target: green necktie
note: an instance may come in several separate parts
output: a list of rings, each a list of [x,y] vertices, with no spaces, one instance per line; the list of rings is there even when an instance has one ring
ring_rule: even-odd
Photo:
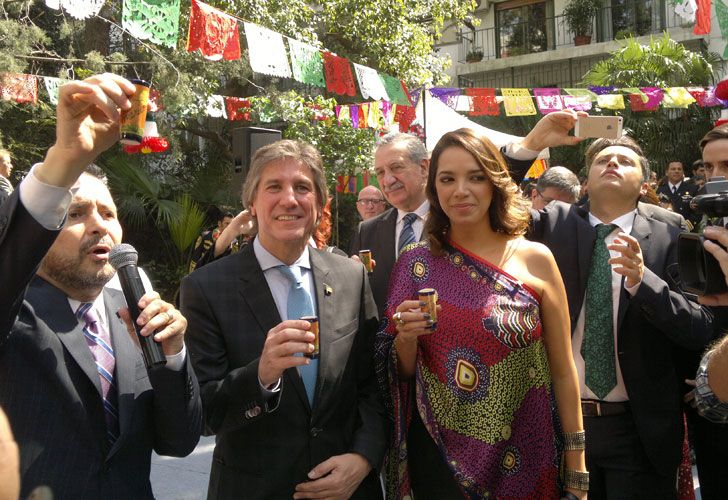
[[[585,362],[585,383],[599,399],[603,399],[617,384],[616,376],[613,325],[612,274],[611,266],[608,262],[610,254],[604,239],[618,226],[611,224],[598,224],[596,228],[596,238],[588,277],[586,293],[584,338],[582,343],[581,352]]]

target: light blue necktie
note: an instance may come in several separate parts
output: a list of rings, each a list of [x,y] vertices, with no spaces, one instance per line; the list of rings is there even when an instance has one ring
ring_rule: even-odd
[[[315,315],[312,299],[309,293],[302,285],[301,270],[299,266],[277,266],[281,273],[288,281],[290,286],[287,302],[287,318],[290,320],[298,319],[304,316],[311,316]],[[310,364],[299,367],[299,371],[305,387],[310,406],[313,408],[313,403],[317,377],[318,359],[310,359]]]
[[[413,223],[419,217],[414,213],[408,213],[403,217],[404,224],[399,236],[398,245],[398,256],[402,251],[407,245],[414,243],[416,240],[413,228]]]

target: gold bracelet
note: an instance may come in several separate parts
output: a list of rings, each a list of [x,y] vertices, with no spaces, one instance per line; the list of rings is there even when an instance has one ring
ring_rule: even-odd
[[[563,432],[564,446],[564,451],[581,450],[585,450],[585,430],[573,432]]]
[[[563,472],[563,479],[564,487],[582,491],[589,491],[589,473],[585,472],[568,469],[565,468]]]

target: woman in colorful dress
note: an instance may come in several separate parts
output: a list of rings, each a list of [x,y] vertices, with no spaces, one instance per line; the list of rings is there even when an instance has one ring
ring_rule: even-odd
[[[426,226],[429,241],[408,246],[398,260],[391,278],[386,314],[377,337],[376,368],[394,418],[393,442],[386,469],[387,498],[509,498],[534,499],[555,498],[584,499],[588,488],[577,377],[571,351],[569,314],[564,286],[552,254],[545,246],[523,239],[529,223],[528,202],[519,197],[499,150],[487,139],[467,128],[445,134],[433,151],[427,186],[430,209]],[[418,291],[428,288],[435,289],[439,299],[436,315],[421,312]],[[559,473],[563,458],[565,470],[563,481]]]

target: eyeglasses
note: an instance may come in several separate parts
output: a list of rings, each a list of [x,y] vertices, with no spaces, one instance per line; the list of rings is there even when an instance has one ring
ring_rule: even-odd
[[[544,201],[545,204],[548,204],[553,201],[553,198],[548,197],[544,196],[541,192],[537,190],[537,195],[541,197]]]
[[[378,205],[384,203],[384,200],[376,199],[361,199],[357,201],[357,204],[364,205],[372,205],[370,206]]]

